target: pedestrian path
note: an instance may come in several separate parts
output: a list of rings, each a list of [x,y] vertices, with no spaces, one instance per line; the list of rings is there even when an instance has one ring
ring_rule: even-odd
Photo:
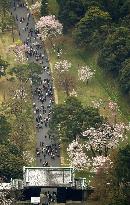
[[[37,135],[37,145],[36,150],[37,166],[52,166],[59,167],[60,165],[60,156],[59,158],[60,152],[59,145],[57,141],[53,135],[49,135],[48,133],[49,129],[49,123],[51,116],[51,112],[54,101],[53,93],[53,89],[51,76],[48,59],[47,54],[42,42],[39,38],[38,35],[38,31],[35,27],[35,23],[32,15],[24,2],[20,0],[14,0],[12,4],[12,14],[15,18],[19,33],[19,35],[23,43],[27,48],[26,57],[27,55],[28,62],[38,63],[38,64],[42,66],[43,70],[43,72],[39,77],[39,85],[35,87],[33,85],[33,98],[34,116],[36,125]]]

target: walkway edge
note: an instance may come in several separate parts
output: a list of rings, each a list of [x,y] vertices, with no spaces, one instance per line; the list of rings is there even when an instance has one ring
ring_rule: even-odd
[[[52,79],[53,81],[53,85],[54,93],[55,103],[58,104],[58,96],[57,91],[55,85],[55,83],[53,75],[54,74],[53,69],[52,63],[50,62],[50,58],[48,49],[45,47],[48,57],[50,67]]]

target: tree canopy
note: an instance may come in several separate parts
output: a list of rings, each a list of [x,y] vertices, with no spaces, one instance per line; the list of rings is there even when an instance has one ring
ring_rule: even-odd
[[[114,29],[116,30],[110,34],[104,44],[103,48],[100,53],[99,58],[99,62],[100,66],[106,70],[106,71],[110,71],[118,74],[120,69],[121,69],[121,64],[124,60],[130,56],[130,32],[128,28],[124,27],[119,27]]]
[[[6,117],[2,114],[0,114],[0,144],[2,144],[6,142],[7,142],[8,136],[11,130],[11,126],[9,122],[8,122]]]
[[[74,139],[78,136],[81,136],[83,131],[92,126],[93,127],[97,127],[102,123],[103,119],[99,114],[98,110],[94,108],[90,107],[83,107],[80,101],[79,101],[74,97],[68,97],[65,103],[60,105],[55,105],[54,109],[53,110],[52,119],[50,124],[52,131],[55,131],[59,136],[67,138],[70,140]]]
[[[63,24],[65,30],[66,30],[71,27],[72,27],[83,17],[85,12],[84,7],[82,1],[83,0],[57,0],[57,1],[59,4],[59,19]]]
[[[91,44],[91,43],[96,41],[100,34],[101,31],[103,34],[103,30],[105,30],[105,26],[111,22],[111,18],[108,12],[101,10],[99,7],[95,6],[91,6],[87,11],[84,17],[80,20],[76,26],[75,32],[74,33],[75,39],[78,45],[79,44],[84,45]],[[102,36],[103,38],[103,35]],[[95,39],[96,37],[96,40]]]

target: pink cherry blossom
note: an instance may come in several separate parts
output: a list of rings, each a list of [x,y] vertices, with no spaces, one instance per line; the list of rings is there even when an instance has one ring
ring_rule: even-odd
[[[125,134],[125,126],[123,123],[112,125],[105,123],[106,124],[102,124],[102,126],[96,129],[97,128],[92,128],[94,127],[87,129],[84,133],[83,131],[83,136],[87,138],[87,142],[86,142],[85,146],[88,151],[91,149],[94,155],[100,154],[101,155],[107,156],[109,152],[109,149],[116,148],[119,144],[119,143],[124,141],[127,140],[127,136]]]
[[[83,168],[87,166],[87,167],[90,166],[90,162],[89,159],[85,153],[84,153],[82,145],[78,142],[78,140],[75,141],[75,139],[69,146],[67,150],[68,154],[69,154],[69,158],[71,165],[72,166],[78,170],[82,170]]]
[[[44,41],[48,38],[52,39],[62,34],[63,27],[61,23],[56,19],[55,15],[51,15],[49,16],[45,16],[41,17],[39,21],[38,22],[37,21],[36,28],[39,29],[40,35]]]

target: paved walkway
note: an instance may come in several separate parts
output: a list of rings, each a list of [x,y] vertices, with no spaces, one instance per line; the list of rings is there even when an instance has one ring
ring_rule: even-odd
[[[31,62],[35,62],[43,66],[43,73],[38,77],[41,77],[41,82],[42,82],[46,79],[50,80],[49,81],[49,90],[52,85],[52,82],[50,72],[47,68],[49,68],[49,64],[47,55],[45,49],[43,46],[38,47],[35,44],[43,45],[41,41],[37,36],[34,19],[33,18],[28,9],[25,5],[21,7],[21,2],[22,4],[24,3],[20,0],[19,1],[15,1],[12,6],[12,14],[15,18],[19,33],[20,37],[24,44],[27,42],[28,46],[32,48],[32,52],[37,52],[38,55],[42,56],[42,61],[36,58],[36,55],[28,56],[28,61]],[[48,135],[49,127],[47,123],[47,127],[43,122],[42,128],[37,128],[37,149],[40,156],[37,156],[37,166],[43,166],[44,161],[47,161],[49,166],[56,166],[54,167],[60,166],[60,157],[56,156],[52,160],[52,156],[47,154],[45,149],[43,152],[43,148],[45,148],[48,146],[52,146],[52,144],[56,144],[57,144],[53,138],[54,137]],[[50,103],[52,96],[48,96],[46,91],[43,89],[43,85],[41,84],[37,89],[41,89],[41,91],[44,97],[46,97],[46,100],[43,104],[39,99],[38,92],[36,95],[36,93],[33,95],[34,113],[34,117],[35,119],[39,117],[40,114],[42,120],[49,116],[48,115],[52,107],[52,103]],[[45,107],[46,111],[47,112],[43,114],[42,108],[41,105]],[[37,107],[39,109],[37,114],[36,115],[35,111]],[[35,90],[35,93],[36,92],[36,87],[33,87],[33,91]],[[57,152],[59,152],[57,145],[56,146]],[[32,32],[30,34],[30,30],[31,28]],[[42,143],[44,143],[44,146],[42,146]]]

